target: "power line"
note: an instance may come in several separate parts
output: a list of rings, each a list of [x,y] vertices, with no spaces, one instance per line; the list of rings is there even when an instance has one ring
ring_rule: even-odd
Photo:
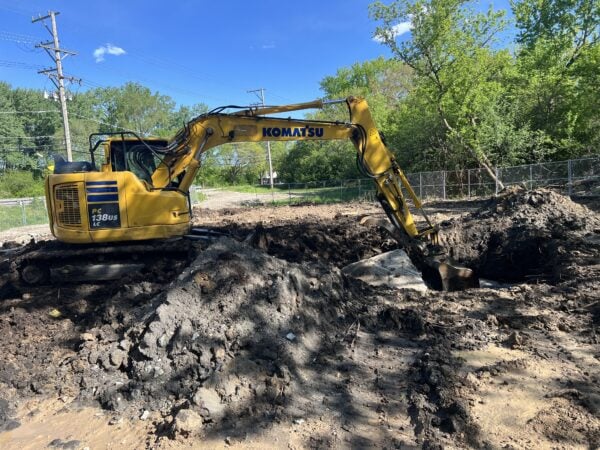
[[[0,135],[0,140],[7,139],[34,139],[43,138],[62,139],[52,135],[47,135],[27,136],[4,136]]]
[[[17,8],[12,5],[10,7],[0,4],[0,9],[21,15],[31,17],[32,13],[30,10],[27,10],[23,8]]]
[[[60,111],[56,110],[39,110],[35,111],[0,111],[0,114],[34,114],[53,113],[60,113]]]
[[[0,30],[0,40],[19,43],[24,44],[35,44],[38,42],[38,38],[28,35]]]
[[[4,60],[0,60],[0,67],[13,68],[31,70],[38,70],[44,67],[43,66],[17,61]]]
[[[115,129],[119,129],[123,131],[133,131],[122,127],[110,124],[107,123],[99,120],[83,116],[76,113],[71,114],[82,119],[88,120],[94,122],[111,127]]]

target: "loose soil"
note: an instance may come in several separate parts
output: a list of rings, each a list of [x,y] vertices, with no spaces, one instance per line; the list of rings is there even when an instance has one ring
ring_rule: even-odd
[[[597,448],[600,444],[600,352],[597,329],[600,324],[600,219],[598,214],[554,192],[511,190],[485,202],[440,203],[432,205],[434,221],[442,224],[442,240],[455,258],[498,286],[457,292],[397,290],[370,286],[342,275],[342,266],[397,248],[399,244],[378,227],[358,224],[362,214],[383,215],[378,205],[365,204],[196,211],[196,225],[224,234],[214,241],[189,241],[191,259],[179,268],[158,259],[156,269],[116,281],[27,288],[17,283],[5,289],[0,305],[0,448],[258,448]]]

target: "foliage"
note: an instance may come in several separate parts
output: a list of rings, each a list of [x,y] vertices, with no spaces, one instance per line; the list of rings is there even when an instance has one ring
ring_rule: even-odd
[[[8,171],[0,174],[0,198],[14,198],[29,197],[44,196],[44,189],[43,176],[42,172],[20,171]]]
[[[516,38],[503,46],[495,40],[507,23],[504,11],[483,10],[472,0],[395,0],[385,4],[377,1],[370,6],[370,15],[376,23],[375,37],[393,53],[390,59],[381,57],[343,67],[321,80],[320,86],[326,99],[342,98],[352,95],[366,97],[377,126],[406,172],[484,166],[493,175],[492,167],[570,158],[596,152],[600,146],[600,88],[600,3],[596,0],[512,0]],[[64,153],[63,129],[58,104],[34,89],[15,89],[0,81],[0,168],[5,174],[0,181],[1,196],[38,195],[41,191],[41,175],[55,153]],[[76,94],[69,103],[71,134],[75,159],[86,159],[90,133],[130,130],[145,136],[171,137],[190,119],[207,111],[206,104],[176,105],[172,98],[131,81],[122,86],[94,89]],[[285,183],[357,177],[354,148],[350,142],[271,142],[273,169]],[[268,171],[264,142],[224,145],[203,155],[197,183],[214,186],[255,183]],[[348,111],[341,103],[308,115],[309,119],[348,121]],[[411,33],[398,35],[399,23]]]
[[[379,128],[384,132],[389,128],[390,116],[406,96],[412,87],[411,69],[397,61],[378,58],[374,60],[355,64],[349,67],[339,69],[335,75],[325,77],[321,82],[321,88],[328,99],[337,99],[352,96],[362,96],[367,98],[370,110]],[[287,151],[277,158],[277,171],[281,182],[302,182],[322,180],[355,178],[359,176],[355,163],[356,151],[349,141],[332,141],[314,142],[305,141],[292,144]],[[308,117],[313,119],[349,121],[348,111],[344,103],[327,107]]]
[[[500,47],[493,41],[506,24],[502,11],[477,12],[468,0],[398,0],[387,5],[377,2],[370,6],[371,17],[380,23],[374,35],[392,51],[395,58],[412,68],[414,87],[391,114],[386,131],[389,139],[399,150],[399,159],[407,170],[420,170],[463,167],[467,165],[491,166],[570,158],[597,151],[600,136],[598,132],[599,74],[600,51],[598,47],[599,2],[584,0],[516,0],[512,4],[519,32],[514,53]],[[398,37],[395,26],[402,22],[411,26],[410,38]]]
[[[518,78],[513,88],[523,113],[522,118],[546,137],[549,149],[548,158],[559,159],[579,156],[596,151],[600,142],[598,108],[600,101],[600,71],[600,46],[598,41],[600,32],[600,2],[584,0],[557,0],[542,2],[535,0],[521,0],[512,3],[519,32],[517,41],[520,45],[518,52]]]
[[[0,205],[0,231],[24,225],[44,224],[48,222],[47,210],[42,199],[35,198],[31,203],[27,204],[11,206],[4,206]]]
[[[468,7],[468,2],[464,0],[420,0],[414,1],[400,0],[386,6],[378,2],[371,5],[371,17],[383,23],[376,31],[376,37],[388,46],[395,57],[413,69],[416,88],[411,94],[425,98],[424,104],[437,113],[440,124],[445,129],[443,139],[436,159],[452,166],[459,162],[464,163],[466,155],[479,164],[490,167],[494,149],[484,149],[481,140],[481,124],[488,117],[485,113],[496,107],[503,93],[503,76],[511,62],[509,52],[493,50],[491,46],[495,35],[504,28],[503,14],[490,9],[484,13],[476,12]],[[412,39],[398,42],[394,27],[398,21],[410,21],[412,28]],[[448,147],[451,152],[444,152]]]
[[[97,89],[96,94],[96,106],[102,113],[103,121],[109,125],[100,125],[100,131],[108,131],[131,130],[142,136],[158,135],[161,130],[168,128],[170,112],[174,109],[175,103],[170,97],[157,93],[153,93],[147,88],[137,83],[129,82],[119,88],[112,87]]]
[[[300,141],[295,144],[283,159],[279,172],[279,179],[283,182],[304,182],[322,180],[338,179],[359,178],[359,173],[355,164],[356,151],[351,143],[343,141],[333,141],[325,143],[314,141]]]

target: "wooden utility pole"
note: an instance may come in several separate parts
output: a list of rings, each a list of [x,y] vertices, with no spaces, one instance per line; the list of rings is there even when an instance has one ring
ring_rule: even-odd
[[[49,11],[47,16],[32,18],[32,23],[41,21],[52,36],[53,40],[48,42],[44,42],[36,45],[37,48],[43,48],[54,62],[56,67],[42,70],[37,72],[48,76],[58,90],[60,104],[63,122],[64,136],[67,154],[67,160],[72,162],[72,151],[67,106],[67,98],[64,84],[64,80],[80,82],[82,80],[72,77],[65,77],[63,74],[62,60],[64,55],[77,55],[74,52],[62,49],[60,47],[56,23],[56,16],[60,12]],[[43,20],[51,18],[51,28],[49,28]]]
[[[270,141],[267,141],[267,156],[269,169],[270,185],[271,189],[275,188],[274,187],[273,174],[271,154],[271,150]],[[264,95],[265,88],[259,88],[254,90],[248,90],[247,93],[254,93],[258,96],[261,101],[261,104],[264,108],[265,104]]]

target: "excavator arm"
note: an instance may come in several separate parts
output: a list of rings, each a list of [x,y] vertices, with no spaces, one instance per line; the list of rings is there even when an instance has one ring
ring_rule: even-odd
[[[183,175],[178,188],[184,192],[188,191],[199,169],[201,155],[213,147],[228,143],[243,142],[321,140],[350,140],[356,148],[358,165],[362,172],[373,180],[376,186],[378,198],[392,223],[411,238],[426,237],[434,242],[438,241],[436,230],[425,214],[420,201],[395,159],[386,146],[381,135],[376,127],[365,100],[360,98],[351,97],[341,100],[325,101],[321,100],[293,105],[241,109],[233,113],[226,113],[220,109],[200,116],[190,122],[168,145],[170,154],[157,169],[152,178],[155,186],[167,186],[174,178]],[[346,103],[349,113],[349,121],[339,122],[271,117],[270,114],[278,114],[313,108],[320,108],[333,103]],[[422,214],[427,224],[424,228],[418,230],[402,188],[415,206]]]

